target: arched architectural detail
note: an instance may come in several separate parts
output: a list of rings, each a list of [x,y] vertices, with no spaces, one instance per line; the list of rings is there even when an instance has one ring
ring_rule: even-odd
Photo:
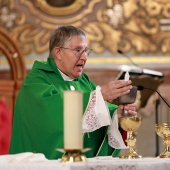
[[[9,64],[10,68],[10,79],[5,79],[0,78],[0,100],[3,100],[6,104],[11,110],[13,112],[14,105],[16,97],[20,88],[24,77],[25,77],[26,73],[26,68],[23,56],[22,55],[16,41],[4,30],[2,29],[0,29],[0,49],[1,53],[5,56]]]

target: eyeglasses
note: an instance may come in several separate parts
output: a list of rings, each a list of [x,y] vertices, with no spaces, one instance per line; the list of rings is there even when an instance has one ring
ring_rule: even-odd
[[[74,52],[76,57],[80,58],[83,53],[85,53],[88,57],[89,55],[92,50],[93,49],[87,48],[83,49],[85,50],[79,49],[72,49],[64,47],[60,47],[60,48],[73,51]]]

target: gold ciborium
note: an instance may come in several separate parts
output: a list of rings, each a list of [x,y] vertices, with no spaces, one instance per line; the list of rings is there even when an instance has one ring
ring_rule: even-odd
[[[128,147],[129,145],[129,149],[125,155],[119,157],[122,158],[127,159],[142,158],[142,156],[137,154],[134,150],[134,147],[136,143],[136,139],[133,136],[133,131],[137,130],[141,124],[142,120],[142,118],[140,117],[120,117],[119,119],[119,123],[122,129],[128,132],[128,139],[126,140],[127,144]]]
[[[156,123],[155,128],[157,135],[158,135],[163,138],[163,143],[166,147],[164,151],[158,156],[161,158],[170,158],[170,124],[162,123],[164,124],[157,124]]]

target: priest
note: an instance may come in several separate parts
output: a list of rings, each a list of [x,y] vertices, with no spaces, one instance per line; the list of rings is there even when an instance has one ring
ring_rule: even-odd
[[[89,55],[92,50],[87,45],[87,38],[85,33],[80,29],[70,25],[66,26],[60,26],[52,33],[49,44],[49,56],[47,61],[35,61],[31,70],[27,75],[24,80],[16,101],[13,122],[12,137],[10,147],[10,154],[25,152],[43,153],[48,159],[56,159],[62,157],[62,154],[55,149],[64,147],[63,130],[63,91],[73,89],[83,91],[83,106],[82,127],[83,147],[92,149],[84,154],[88,157],[112,155],[114,150],[126,147],[119,132],[118,119],[123,109],[127,110],[129,114],[136,115],[136,105],[135,103],[124,106],[118,106],[110,103],[116,98],[128,93],[132,87],[130,80],[119,80],[111,81],[100,87],[90,80],[83,70]]]

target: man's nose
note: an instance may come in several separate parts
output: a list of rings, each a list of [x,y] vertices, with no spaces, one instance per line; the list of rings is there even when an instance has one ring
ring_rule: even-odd
[[[80,57],[81,59],[85,59],[86,60],[88,55],[87,54],[84,49],[81,53]]]

